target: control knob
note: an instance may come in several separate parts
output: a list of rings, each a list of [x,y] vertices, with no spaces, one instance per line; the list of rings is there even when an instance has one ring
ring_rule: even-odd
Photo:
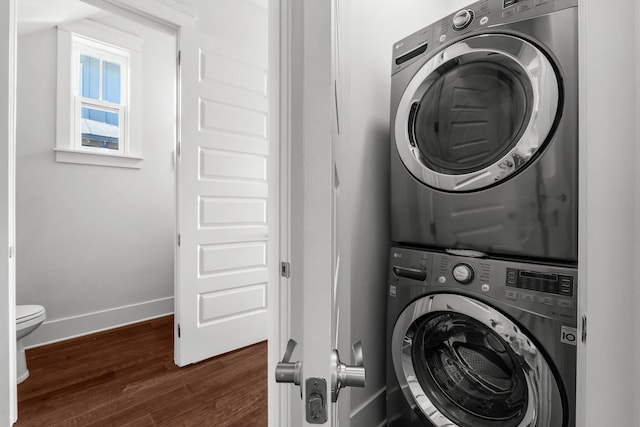
[[[467,264],[460,263],[454,266],[452,273],[454,278],[458,283],[463,284],[467,284],[471,283],[474,277],[474,272],[472,268]]]
[[[469,9],[464,9],[459,11],[454,15],[453,20],[453,29],[459,31],[464,29],[469,26],[472,21],[474,17],[473,11]]]

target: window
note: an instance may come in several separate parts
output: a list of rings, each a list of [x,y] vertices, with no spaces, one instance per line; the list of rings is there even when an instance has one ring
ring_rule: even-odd
[[[142,41],[135,36],[119,32],[91,21],[84,20],[58,28],[58,111],[56,151],[56,158],[59,162],[82,163],[110,166],[130,167],[139,168],[141,163],[141,127],[139,117],[141,98],[134,95],[140,93],[141,53]]]
[[[74,133],[75,143],[75,148],[115,154],[123,154],[126,143],[126,118],[128,70],[128,54],[123,51],[117,51],[111,52],[98,44],[73,35],[72,37],[75,53],[72,58],[77,60],[77,88],[76,86],[74,120],[79,122]]]

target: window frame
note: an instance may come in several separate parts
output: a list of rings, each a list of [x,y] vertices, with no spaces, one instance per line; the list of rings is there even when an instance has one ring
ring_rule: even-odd
[[[57,125],[55,155],[58,162],[134,168],[140,168],[142,163],[142,120],[141,116],[142,94],[142,49],[144,40],[134,35],[122,32],[87,19],[58,27],[58,44]],[[79,62],[81,53],[87,55],[119,64],[121,68],[121,104],[116,104],[79,96]],[[83,146],[81,133],[82,127],[81,110],[83,106],[116,112],[120,115],[119,124],[120,131],[118,150],[97,147]]]

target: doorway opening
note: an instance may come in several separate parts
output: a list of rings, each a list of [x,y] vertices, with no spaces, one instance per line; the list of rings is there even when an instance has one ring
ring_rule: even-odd
[[[177,44],[175,32],[140,23],[77,0],[44,2],[40,0],[21,0],[18,16],[17,147],[17,275],[16,304],[38,304],[45,307],[49,319],[25,340],[28,348],[172,313],[174,304],[174,255],[176,228],[176,178],[175,145],[177,130],[177,73],[175,63]],[[56,156],[56,135],[58,90],[58,25],[75,25],[79,23],[116,31],[120,37],[130,37],[141,41],[140,64],[144,76],[128,91],[142,101],[130,105],[130,124],[139,130],[130,134],[141,147],[141,160],[134,168],[62,162]],[[106,80],[94,79],[96,85],[106,85]]]
[[[159,11],[144,8],[156,2],[143,2],[140,9],[126,9],[124,16],[139,13],[170,28],[174,38],[172,63],[175,69],[176,38],[182,51],[177,81],[166,84],[178,92],[173,102],[172,130],[161,133],[182,138],[177,147],[166,159],[175,170],[171,190],[174,196],[172,248],[178,246],[173,259],[175,290],[170,298],[159,298],[150,302],[170,305],[168,312],[175,310],[175,363],[181,366],[218,354],[196,346],[195,359],[181,357],[181,343],[217,343],[231,337],[249,346],[255,334],[260,334],[259,341],[266,339],[267,325],[267,284],[278,282],[276,234],[270,224],[277,223],[278,209],[270,195],[278,191],[266,182],[277,182],[277,159],[267,167],[268,159],[276,150],[270,142],[268,130],[270,100],[267,96],[267,72],[266,31],[267,3],[248,0],[224,6],[226,14],[219,14],[212,4],[205,3],[196,23],[195,15],[159,6]],[[108,225],[145,211],[133,205],[134,197],[128,199],[111,194],[110,199],[126,206],[125,210],[110,216],[102,214],[77,216],[87,234],[83,238],[94,245],[86,264],[95,262],[101,272],[110,273],[130,258],[120,253],[124,247],[104,244]],[[113,282],[95,273],[79,288],[59,282],[53,303],[88,298],[111,304],[117,298]],[[55,162],[56,172],[62,169],[75,171],[62,184],[72,184],[83,190],[81,199],[95,205],[104,193],[99,186],[110,186],[109,178],[85,179],[82,174],[89,166]],[[47,261],[52,273],[76,268],[71,262],[80,258],[64,251],[50,249],[41,253],[65,256],[66,268],[53,261]],[[77,215],[71,196],[62,198],[51,195],[44,204]],[[237,21],[251,19],[261,30],[246,34],[236,25],[228,25],[230,15]],[[147,221],[138,222],[135,229],[119,235],[121,239],[153,229],[149,215]],[[111,175],[135,175],[141,170],[91,166]],[[205,326],[214,334],[217,330],[224,339],[201,339],[190,333]],[[33,221],[42,233],[41,239],[58,232],[49,221]],[[85,0],[90,3],[103,5],[113,12],[120,1]],[[157,256],[150,268],[138,264],[135,273],[148,274],[150,269],[162,263]],[[203,280],[211,287],[203,290],[193,277],[179,276],[182,271]],[[138,251],[152,254],[156,247],[150,248],[148,241],[137,247]],[[180,291],[182,283],[195,284],[187,296]],[[211,191],[206,194],[188,191],[201,189],[203,180]],[[102,318],[114,314],[109,310],[98,310],[93,313]],[[136,191],[140,198],[147,198],[145,186],[139,186]],[[100,285],[96,293],[91,289],[88,280],[98,281]],[[108,27],[117,17],[99,17]],[[136,283],[127,290],[139,296],[140,290]],[[106,246],[113,250],[103,257],[98,250]],[[48,138],[51,148],[56,143],[52,130]],[[119,307],[133,312],[139,304]],[[214,26],[209,22],[219,20],[224,15],[224,22]],[[18,132],[18,150],[21,150],[22,134]],[[18,224],[18,241],[24,227]],[[41,185],[39,195],[50,190]],[[76,317],[70,316],[59,321],[73,321]],[[201,236],[213,238],[206,241],[196,240]],[[18,154],[18,169],[24,156]],[[51,130],[54,119],[50,118],[47,124]],[[146,147],[142,169],[146,169]],[[153,125],[166,124],[157,118]],[[153,216],[158,211],[152,207],[150,211]],[[224,67],[214,66],[223,60]],[[18,181],[25,180],[19,171]],[[19,288],[23,279],[18,273]],[[120,182],[121,189],[130,184]],[[49,162],[55,156],[49,151]]]

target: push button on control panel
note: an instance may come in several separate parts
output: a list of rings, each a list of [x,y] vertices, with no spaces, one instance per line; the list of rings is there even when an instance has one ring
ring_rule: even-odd
[[[573,304],[571,300],[558,299],[557,302],[557,306],[561,308],[570,308],[574,305]]]
[[[553,306],[555,302],[553,297],[539,297],[539,301],[540,303],[548,305]]]
[[[518,4],[517,11],[519,13],[524,12],[530,9],[531,9],[531,4],[526,2],[519,5]]]
[[[523,293],[522,296],[522,300],[525,301],[530,302],[534,302],[536,301],[535,296],[534,294],[527,293]]]

